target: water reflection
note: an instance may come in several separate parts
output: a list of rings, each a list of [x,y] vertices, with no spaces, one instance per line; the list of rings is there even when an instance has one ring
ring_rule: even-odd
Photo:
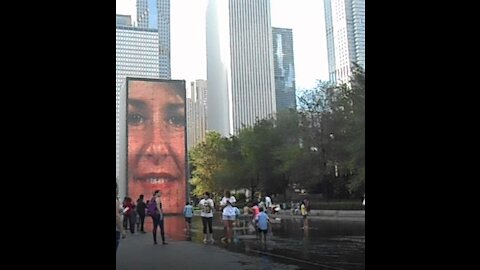
[[[264,245],[258,241],[255,234],[250,233],[247,227],[236,227],[233,243],[227,244],[220,240],[223,235],[223,226],[219,217],[215,216],[213,222],[215,245],[235,252],[239,252],[260,257],[265,264],[273,261],[290,264],[301,265],[302,269],[365,269],[365,221],[326,220],[310,219],[308,229],[303,228],[303,219],[282,219],[272,220],[272,232],[267,237],[267,241]],[[186,233],[185,219],[181,216],[168,216],[165,220],[165,231],[167,239],[178,241],[191,241],[203,244],[203,230],[201,218],[196,216],[192,219],[191,234]],[[145,223],[147,233],[152,231],[152,222],[149,218]]]

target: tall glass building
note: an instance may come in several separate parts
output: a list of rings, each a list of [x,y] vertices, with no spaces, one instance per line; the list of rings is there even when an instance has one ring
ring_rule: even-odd
[[[278,111],[290,108],[296,109],[296,97],[295,74],[293,43],[292,29],[283,28],[274,28],[272,30],[274,64],[274,66],[276,101],[276,109]]]
[[[132,23],[131,15],[117,15],[116,22],[116,93],[117,97],[116,104],[117,109],[116,130],[117,157],[116,168],[116,175],[119,176],[119,97],[120,89],[126,77],[171,79],[170,49],[170,0],[137,0],[137,21]]]
[[[130,26],[118,25],[117,23],[116,30],[116,115],[116,133],[117,153],[116,172],[118,177],[119,171],[119,124],[119,106],[120,90],[122,85],[125,81],[125,77],[157,78],[161,78],[159,62],[159,37],[156,29],[144,29]],[[125,18],[122,18],[121,22],[126,22]]]
[[[351,74],[351,63],[355,62],[365,69],[365,0],[324,0],[325,17],[326,23],[327,44],[329,73],[329,80],[334,83],[342,82],[346,82]]]
[[[187,89],[187,149],[191,150],[190,149],[198,144],[203,141],[204,141],[206,133],[206,123],[207,117],[206,118],[207,103],[207,80],[197,80],[190,83],[190,90]]]
[[[273,115],[276,111],[274,71],[273,66],[272,36],[270,5],[270,0],[209,0],[207,7],[206,24],[207,70],[208,91],[207,122],[207,129],[216,131],[225,136],[234,135],[244,126],[252,126],[256,121]]]
[[[171,79],[170,47],[170,0],[137,0],[137,24],[139,28],[157,29],[159,37],[159,49],[160,73],[162,79]]]

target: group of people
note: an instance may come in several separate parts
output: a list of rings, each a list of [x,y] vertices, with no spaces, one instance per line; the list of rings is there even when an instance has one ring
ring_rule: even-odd
[[[140,231],[144,233],[144,224],[145,216],[148,215],[152,218],[153,224],[153,240],[155,245],[158,244],[157,239],[157,233],[159,227],[162,240],[162,244],[166,245],[164,229],[164,217],[162,208],[161,195],[160,190],[155,190],[151,199],[146,204],[144,201],[144,194],[140,195],[136,205],[132,203],[132,198],[126,197],[122,205],[118,198],[118,184],[116,184],[116,249],[118,250],[119,243],[121,238],[126,238],[127,225],[123,222],[128,222],[132,235],[135,231],[135,213],[138,213],[140,220]],[[124,217],[122,223],[122,214]]]
[[[160,229],[162,244],[166,245],[164,229],[164,216],[162,208],[161,195],[160,189],[155,191],[150,201],[144,202],[144,196],[140,195],[135,205],[130,198],[126,197],[121,205],[118,196],[118,184],[116,187],[116,246],[118,250],[120,239],[126,237],[126,230],[129,228],[132,235],[135,231],[136,219],[136,213],[140,218],[140,231],[144,233],[144,220],[147,215],[151,217],[153,222],[153,240],[154,244],[158,244],[157,239],[157,232],[159,227]],[[222,242],[229,243],[233,242],[234,230],[233,231],[234,223],[238,219],[241,214],[237,206],[235,197],[231,195],[227,190],[219,203],[222,213],[221,217],[224,228],[224,235],[221,239]],[[205,244],[210,243],[214,243],[213,234],[213,219],[215,211],[215,204],[209,192],[205,192],[203,198],[199,203],[200,209],[200,214],[202,221],[204,237],[203,241]],[[246,212],[244,208],[244,215],[252,214],[252,219],[251,221],[256,228],[257,236],[261,236],[261,240],[265,243],[270,221],[268,215],[264,207],[255,202],[253,207]],[[191,223],[194,213],[192,204],[187,202],[184,208],[183,212],[185,220],[187,234],[190,234],[191,228]],[[122,223],[122,214],[124,217]]]
[[[229,191],[226,191],[224,196],[220,202],[220,206],[222,207],[222,220],[224,227],[224,236],[221,241],[229,243],[233,240],[233,222],[236,220],[240,213],[238,209],[235,205],[236,201],[235,197],[231,195]],[[215,204],[211,196],[210,192],[205,192],[203,198],[199,203],[200,209],[200,214],[202,221],[204,237],[203,242],[206,243],[214,243],[213,234],[213,230],[212,226],[215,209]],[[190,223],[191,219],[185,216],[187,223]],[[187,204],[186,208],[189,206]]]
[[[224,197],[219,201],[222,213],[221,217],[224,229],[224,235],[221,239],[222,242],[229,243],[233,241],[234,231],[233,229],[235,220],[236,222],[241,214],[239,209],[236,205],[236,198],[230,194],[230,191],[225,191]],[[203,242],[206,243],[214,243],[212,226],[215,209],[215,204],[211,196],[210,192],[205,192],[203,198],[199,203],[200,210],[200,214],[202,221],[204,237]],[[254,203],[252,210],[248,210],[246,214],[244,207],[244,215],[248,215],[251,211],[252,215],[252,222],[258,231],[257,236],[263,233],[263,241],[266,241],[266,237],[269,225],[269,217],[265,212],[263,207],[258,207],[258,203]],[[193,214],[192,206],[188,203],[185,207],[184,212],[186,223],[187,231],[189,231],[191,227],[191,218]]]
[[[122,202],[123,208],[123,216],[124,214],[123,223],[124,229],[130,229],[130,231],[133,235],[135,232],[135,227],[139,232],[145,233],[144,228],[144,220],[145,222],[147,204],[144,201],[144,196],[142,193],[137,200],[135,205],[130,197],[125,197],[123,203]]]

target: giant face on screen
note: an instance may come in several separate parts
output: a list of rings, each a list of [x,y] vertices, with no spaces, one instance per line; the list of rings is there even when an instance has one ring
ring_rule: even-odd
[[[127,188],[128,196],[135,200],[142,193],[148,201],[155,190],[161,190],[163,210],[166,213],[182,213],[186,198],[186,133],[185,94],[185,82],[173,80],[129,79],[127,83],[127,136],[128,140],[127,161]]]

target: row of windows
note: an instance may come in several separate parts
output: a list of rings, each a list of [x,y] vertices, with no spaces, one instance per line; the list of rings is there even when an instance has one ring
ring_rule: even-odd
[[[128,37],[149,36],[157,36],[159,35],[164,36],[168,36],[169,32],[168,25],[159,25],[162,30],[154,29],[145,29],[147,27],[139,27],[144,29],[140,29],[138,28],[134,30],[130,29],[127,30],[123,29],[116,29],[116,34]]]
[[[146,42],[130,42],[117,41],[116,44],[116,49],[146,49],[157,48],[160,46],[159,45],[158,41]]]
[[[131,52],[125,51],[116,51],[116,56],[124,56],[129,57],[133,59],[136,59],[140,57],[154,59],[158,59],[160,55],[159,54],[158,52],[150,51],[145,51],[142,53],[130,51]]]
[[[159,63],[157,59],[155,59],[147,61],[148,60],[140,61],[135,61],[135,59],[128,59],[122,58],[124,59],[118,59],[117,57],[116,65],[117,63],[117,68],[123,69],[127,68],[131,66],[142,66],[150,68],[150,69],[159,67]]]
[[[134,75],[135,74],[141,74],[150,75],[157,74],[159,73],[159,69],[158,66],[154,67],[136,66],[130,66],[128,67],[124,67],[120,69],[117,68],[116,74],[118,75],[116,76],[131,76],[130,74]]]
[[[130,44],[126,46],[124,45],[120,45],[119,47],[118,43],[116,47],[116,52],[127,52],[134,53],[138,52],[145,53],[145,52],[150,53],[154,52],[154,53],[158,52],[159,48],[159,46],[158,44],[154,44],[151,46],[147,46],[143,44]]]
[[[136,46],[138,47],[124,47],[116,48],[116,54],[123,53],[121,54],[126,54],[134,56],[139,56],[143,55],[153,57],[158,57],[159,53],[158,48],[158,46],[146,48],[147,47],[142,47]]]
[[[116,37],[117,39],[130,40],[135,40],[139,39],[148,40],[153,40],[158,39],[158,34],[157,32],[147,33],[138,33],[140,32],[135,33],[121,32],[117,31],[116,33]]]
[[[128,40],[135,39],[158,39],[158,35],[160,35],[156,32],[153,32],[149,33],[147,32],[143,33],[139,32],[134,33],[122,32],[117,31],[116,34],[117,40],[118,38],[122,39],[126,39]]]
[[[150,30],[145,31],[137,29],[133,30],[129,29],[128,30],[120,29],[116,29],[116,32],[117,36],[121,35],[127,37],[137,37],[141,36],[148,37],[153,37],[158,35],[158,32],[154,30],[150,31]]]
[[[120,64],[125,63],[125,66],[128,66],[130,63],[135,64],[133,63],[142,64],[150,64],[158,65],[159,61],[159,59],[158,58],[144,57],[138,57],[136,58],[124,56],[126,57],[124,57],[117,55],[116,59],[117,65]]]
[[[158,39],[137,39],[133,40],[119,39],[117,37],[116,42],[117,47],[119,45],[136,46],[145,47],[158,46]]]
[[[133,50],[118,50],[116,51],[116,55],[120,54],[134,57],[141,56],[158,57],[159,55],[158,51],[150,49],[151,50],[135,50],[131,49]]]
[[[126,68],[130,66],[137,66],[141,65],[146,66],[153,68],[155,67],[159,67],[159,60],[157,59],[153,59],[149,58],[142,60],[137,58],[125,57],[117,57],[116,60],[117,69],[119,65],[122,68]]]
[[[139,27],[132,26],[128,27],[123,26],[119,26],[115,28],[117,33],[127,34],[131,36],[138,35],[153,35],[159,33],[154,29],[143,29]]]
[[[117,42],[116,46],[116,50],[122,49],[127,50],[158,50],[159,46],[159,45],[157,42],[148,44],[149,43],[133,43]]]
[[[158,68],[153,68],[147,69],[144,67],[140,67],[136,66],[138,67],[134,67],[124,68],[122,69],[117,71],[117,75],[120,76],[131,76],[130,74],[134,75],[137,74],[144,75],[142,74],[149,75],[158,74],[159,70]],[[134,72],[137,71],[139,72]]]
[[[158,42],[158,36],[146,37],[126,38],[128,37],[118,36],[117,34],[116,38],[116,42],[131,43],[151,43]]]
[[[130,69],[125,68],[121,70],[118,70],[117,68],[116,76],[122,78],[126,77],[127,76],[133,76],[140,75],[149,76],[153,76],[158,75],[158,69],[150,69],[148,70],[144,69],[139,72],[135,72],[130,70]]]

